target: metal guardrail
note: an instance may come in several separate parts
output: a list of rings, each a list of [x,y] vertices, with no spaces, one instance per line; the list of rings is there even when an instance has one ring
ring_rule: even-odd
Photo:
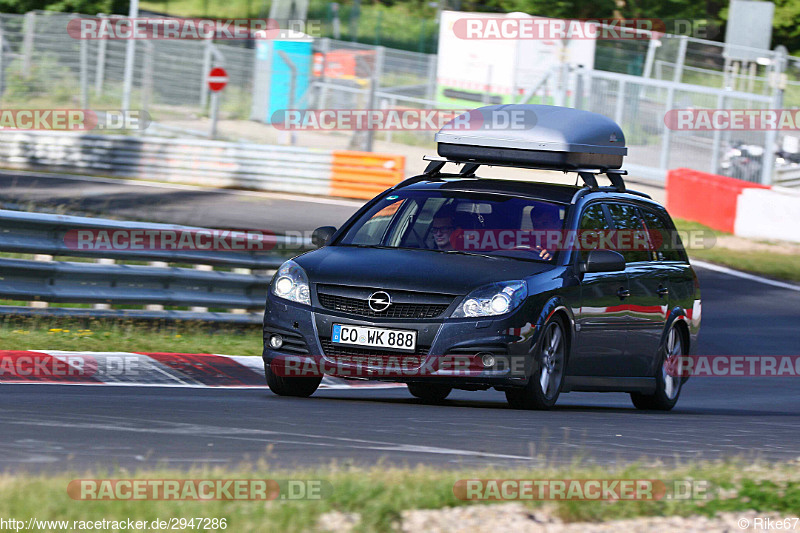
[[[230,187],[281,192],[294,192],[330,196],[349,196],[348,187],[339,187],[340,178],[350,176],[349,181],[384,185],[365,197],[370,198],[376,193],[402,180],[405,160],[403,156],[335,150],[328,150],[238,142],[115,135],[86,135],[75,132],[32,131],[0,133],[0,166],[23,169],[42,169],[195,184],[216,187]]]
[[[289,147],[192,139],[133,137],[118,135],[84,135],[73,132],[19,132],[0,135],[0,162],[9,167],[60,169],[119,177],[140,178],[189,183],[219,187],[236,187],[277,191],[327,194],[331,166],[333,157],[331,151]]]
[[[79,247],[74,244],[76,231],[128,233],[132,231],[196,235],[213,231],[205,228],[0,210],[0,252],[36,254],[40,260],[0,257],[0,299],[31,302],[28,306],[0,305],[0,314],[105,317],[172,320],[197,320],[242,323],[260,323],[267,284],[273,271],[286,259],[311,247],[307,242],[298,243],[281,236],[265,236],[232,232],[244,248],[264,248],[263,250],[133,249],[126,245],[111,249],[100,247]],[[54,261],[53,256],[102,259],[104,262]],[[50,303],[76,303],[95,304],[93,308],[48,307]],[[146,261],[150,264],[114,264],[115,260]],[[112,306],[144,306],[145,309],[109,308]],[[231,268],[232,271],[213,270],[213,266]],[[208,307],[232,311],[208,311]],[[163,306],[192,308],[174,310]]]
[[[792,164],[777,169],[774,184],[778,186],[796,188],[800,187],[800,165]]]

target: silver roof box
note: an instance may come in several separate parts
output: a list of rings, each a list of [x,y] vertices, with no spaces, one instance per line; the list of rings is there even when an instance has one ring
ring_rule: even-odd
[[[556,170],[595,169],[602,170],[619,169],[627,152],[624,135],[619,125],[606,116],[591,112],[558,106],[519,104],[484,106],[458,116],[437,132],[435,139],[438,144],[438,155],[454,161],[469,161],[488,165],[497,164]]]

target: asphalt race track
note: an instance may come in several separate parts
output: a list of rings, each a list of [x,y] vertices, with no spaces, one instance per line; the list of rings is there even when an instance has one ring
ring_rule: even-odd
[[[638,412],[625,394],[572,393],[562,396],[556,409],[548,412],[516,411],[508,408],[501,392],[454,392],[443,406],[422,405],[403,389],[321,390],[309,399],[278,398],[265,389],[190,389],[147,387],[0,385],[0,469],[80,469],[95,465],[138,467],[160,464],[184,468],[190,464],[229,465],[264,458],[275,467],[329,463],[333,460],[371,465],[381,459],[397,464],[470,465],[533,465],[548,461],[566,462],[578,458],[603,463],[643,460],[679,461],[730,456],[783,460],[800,458],[800,378],[705,378],[690,379],[675,410],[668,413]],[[704,310],[699,353],[713,355],[800,355],[800,291],[699,268]],[[321,208],[297,214],[308,200],[275,199],[269,211],[248,197],[253,206],[249,217],[259,213],[275,227],[303,229],[343,220],[354,208],[355,202],[327,203]],[[192,205],[205,205],[203,224],[229,226],[230,202],[244,201],[233,192],[193,191],[183,209],[189,214]],[[127,200],[113,214],[137,211],[150,193],[131,183],[121,183]],[[3,200],[17,193],[3,177]],[[173,216],[159,209],[156,219]]]
[[[356,200],[291,196],[282,194],[222,189],[210,189],[189,185],[144,183],[128,180],[0,170],[0,202],[11,208],[31,211],[57,207],[59,212],[66,210],[68,214],[85,214],[89,216],[104,216],[122,220],[141,220],[216,228],[267,230],[282,234],[288,230],[314,229],[309,220],[309,214],[317,218],[321,225],[341,225],[363,202]]]

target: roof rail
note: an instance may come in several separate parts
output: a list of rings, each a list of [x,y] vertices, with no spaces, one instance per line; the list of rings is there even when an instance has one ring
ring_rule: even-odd
[[[580,197],[593,192],[598,192],[617,193],[622,192],[646,198],[652,200],[651,196],[642,192],[629,189],[622,191],[612,186],[606,186],[593,189],[589,187],[584,187],[578,190],[573,197],[570,203],[575,204]]]

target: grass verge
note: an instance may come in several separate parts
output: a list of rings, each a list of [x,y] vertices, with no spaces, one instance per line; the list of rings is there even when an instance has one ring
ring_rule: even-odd
[[[736,269],[762,275],[768,277],[800,282],[800,255],[793,255],[773,253],[764,251],[737,250],[715,246],[710,248],[703,248],[687,249],[690,258],[703,260],[727,266]],[[674,219],[676,226],[680,232],[689,231],[701,231],[710,232],[719,236],[731,235],[717,231],[698,223],[679,219]]]
[[[463,479],[595,480],[610,479],[661,480],[669,485],[676,481],[706,482],[709,489],[696,499],[681,499],[600,501],[522,502],[531,508],[546,505],[565,522],[595,522],[646,516],[712,516],[718,512],[754,511],[795,514],[800,506],[800,474],[795,463],[772,465],[733,460],[725,462],[697,463],[669,468],[645,467],[636,465],[611,468],[576,466],[529,469],[460,469],[444,470],[431,467],[404,468],[390,467],[356,468],[334,464],[326,468],[289,471],[271,468],[264,462],[232,469],[212,468],[181,470],[157,469],[132,473],[127,470],[48,474],[0,474],[0,516],[26,520],[32,516],[40,520],[137,520],[209,518],[226,519],[228,531],[319,531],[320,517],[327,512],[357,513],[360,517],[356,531],[389,531],[397,528],[403,510],[488,504],[460,500],[453,493],[454,482]],[[321,499],[260,501],[94,501],[72,500],[67,493],[67,484],[74,479],[256,479],[321,481],[328,488]]]
[[[162,352],[167,347],[171,352],[192,353],[218,353],[234,355],[261,355],[261,326],[237,326],[191,322],[154,323],[104,319],[22,318],[6,317],[0,320],[0,349],[11,350],[121,351],[146,352]]]

